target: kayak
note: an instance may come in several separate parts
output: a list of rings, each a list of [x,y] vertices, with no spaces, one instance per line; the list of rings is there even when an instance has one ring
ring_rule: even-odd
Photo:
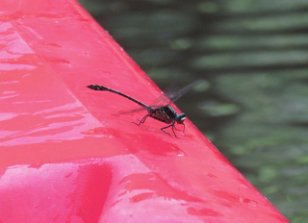
[[[147,109],[136,112],[123,112],[141,108],[138,104],[110,92],[90,90],[87,86],[97,84],[114,89],[148,104],[164,94],[157,86],[125,52],[113,38],[74,0],[33,0],[30,5],[28,0],[1,0],[0,5],[0,108],[0,222],[10,223],[29,222],[47,222],[160,223],[195,223],[199,222],[216,223],[238,223],[242,222],[257,223],[284,223],[288,221],[218,150],[193,124],[189,119],[185,119],[185,132],[170,128],[160,130],[166,126],[165,122],[150,117],[139,125],[132,123],[147,115]],[[172,109],[177,115],[182,112],[172,103]]]

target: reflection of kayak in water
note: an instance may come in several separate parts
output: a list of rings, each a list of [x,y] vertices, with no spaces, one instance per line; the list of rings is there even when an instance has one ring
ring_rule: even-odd
[[[185,133],[179,131],[178,138],[160,131],[164,124],[151,119],[139,127],[130,122],[139,118],[139,114],[129,113],[120,116],[116,115],[119,108],[128,110],[137,108],[131,102],[112,94],[104,95],[89,90],[86,86],[93,83],[101,83],[112,86],[147,103],[162,95],[157,87],[122,50],[105,31],[101,29],[85,11],[74,1],[60,0],[56,2],[49,0],[29,2],[24,0],[5,0],[0,3],[1,12],[0,41],[2,49],[0,68],[1,72],[0,93],[0,222],[177,222],[264,222],[279,223],[287,221],[238,171],[231,166],[214,146],[187,119]],[[175,107],[175,112],[181,112]]]

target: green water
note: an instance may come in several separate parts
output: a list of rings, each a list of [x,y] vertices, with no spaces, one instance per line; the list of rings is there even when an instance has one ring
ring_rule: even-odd
[[[213,1],[139,0],[126,1],[120,0],[85,0],[80,1],[155,81],[164,89],[176,80],[178,85],[185,85],[197,79],[202,81],[177,104],[219,148],[243,174],[287,216],[294,223],[304,222],[308,217],[308,15],[308,0],[217,0]]]

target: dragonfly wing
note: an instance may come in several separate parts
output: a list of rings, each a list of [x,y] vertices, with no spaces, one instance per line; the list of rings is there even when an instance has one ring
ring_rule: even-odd
[[[167,105],[178,100],[179,99],[188,92],[197,84],[199,83],[199,80],[197,80],[177,90],[175,88],[175,84],[170,85],[166,91],[159,97],[153,102],[151,107],[158,107]]]
[[[170,100],[174,102],[181,98],[184,95],[192,89],[195,85],[199,83],[199,80],[198,80],[196,81],[195,81],[191,83],[176,91],[171,92],[167,92],[166,95]]]

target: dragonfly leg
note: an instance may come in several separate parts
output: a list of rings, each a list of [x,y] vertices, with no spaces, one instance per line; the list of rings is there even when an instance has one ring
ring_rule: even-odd
[[[179,125],[183,125],[184,126],[183,129],[184,130],[176,128],[176,124],[174,124],[174,129],[178,131],[181,131],[182,130],[184,134],[185,132],[185,123],[178,123]]]
[[[172,125],[172,130],[175,137],[178,138],[174,130],[175,128],[175,124]]]
[[[143,124],[150,115],[149,114],[145,115],[141,120],[140,119],[138,123],[134,122],[133,123],[139,126],[139,125]]]
[[[174,132],[175,126],[175,122],[171,122],[173,123],[162,128],[161,127],[161,131],[166,132],[164,133],[170,134],[164,130],[171,127],[172,127],[172,130],[175,137],[177,137],[175,131]]]
[[[185,123],[179,123],[184,126],[183,129],[183,133],[185,133]]]

